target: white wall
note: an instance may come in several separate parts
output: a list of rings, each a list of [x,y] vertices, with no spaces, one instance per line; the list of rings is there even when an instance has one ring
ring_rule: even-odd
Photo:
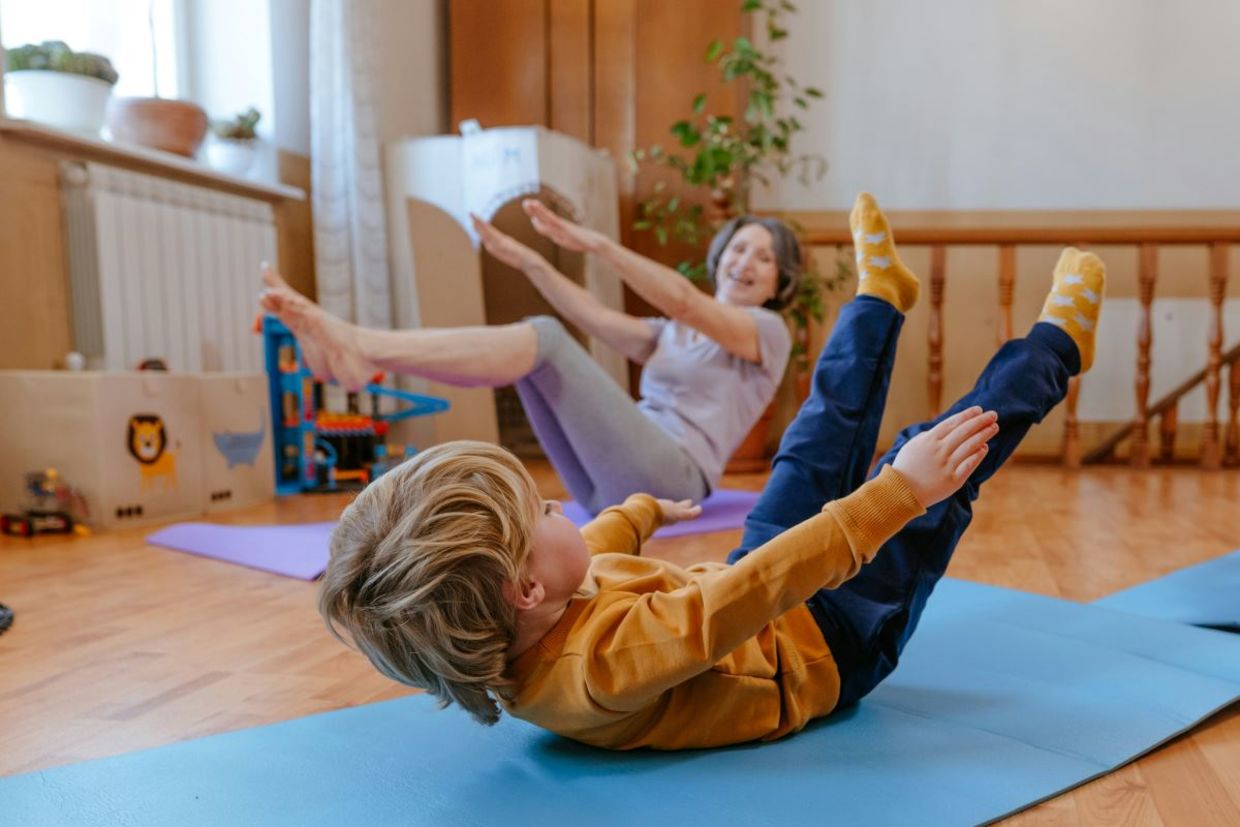
[[[1230,0],[938,0],[918,4],[901,0],[805,0],[789,19],[791,35],[783,46],[789,72],[802,83],[819,86],[826,94],[803,120],[809,129],[799,137],[799,150],[822,152],[831,165],[827,178],[807,189],[790,179],[757,199],[757,206],[802,209],[847,208],[860,188],[877,193],[885,206],[905,209],[1080,208],[1219,208],[1240,206],[1240,112],[1235,103],[1240,84],[1240,2]]]
[[[258,131],[268,144],[301,155],[310,154],[309,95],[310,0],[184,0],[190,56],[188,93],[215,117],[226,117],[255,104],[264,115]],[[380,137],[383,142],[406,136],[436,134],[445,129],[444,12],[441,0],[366,0],[379,4],[381,18],[380,65]]]
[[[260,139],[256,161],[246,176],[272,182],[278,179],[274,139],[276,119],[272,64],[270,5],[266,2],[252,2],[248,0],[185,0],[185,43],[187,50],[185,95],[203,107],[212,120],[232,117],[254,105],[262,115],[257,130]]]
[[[258,127],[259,134],[268,139],[273,135],[274,94],[272,80],[271,21],[269,3],[246,0],[187,0],[187,36],[189,40],[189,94],[213,119],[231,117],[251,106],[257,107],[264,116]]]
[[[305,156],[310,155],[309,96],[309,0],[270,0],[271,30],[271,64],[274,104],[274,139],[278,148]]]

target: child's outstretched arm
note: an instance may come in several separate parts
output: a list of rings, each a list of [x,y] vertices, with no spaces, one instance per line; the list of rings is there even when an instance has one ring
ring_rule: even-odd
[[[589,633],[596,642],[585,677],[590,694],[600,705],[619,711],[640,709],[663,692],[707,670],[774,619],[809,598],[817,589],[835,587],[854,576],[903,525],[961,487],[986,454],[986,443],[996,434],[995,415],[977,408],[961,412],[906,443],[892,466],[848,496],[826,504],[820,514],[786,531],[730,567],[705,573],[676,591],[641,594],[628,603],[613,603],[589,621]]]
[[[661,526],[696,518],[701,512],[701,506],[692,504],[690,500],[674,501],[657,499],[647,494],[635,494],[628,497],[623,505],[609,507],[601,512],[594,520],[582,527],[581,532],[591,554],[614,553],[639,554],[642,544]]]

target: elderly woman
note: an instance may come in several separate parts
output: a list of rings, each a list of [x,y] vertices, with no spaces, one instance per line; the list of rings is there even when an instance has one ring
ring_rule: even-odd
[[[784,372],[792,342],[779,312],[797,291],[802,255],[792,231],[773,218],[740,217],[727,223],[712,240],[707,260],[714,296],[699,291],[676,271],[626,249],[602,235],[558,217],[538,201],[526,200],[522,204],[537,230],[562,247],[602,257],[629,287],[664,315],[640,319],[606,307],[530,249],[475,216],[473,222],[484,247],[499,260],[522,271],[556,311],[587,334],[596,337],[643,366],[639,401],[634,402],[584,351],[556,318],[543,316],[504,326],[385,331],[360,328],[331,316],[291,289],[270,267],[264,271],[263,308],[279,317],[297,336],[309,368],[322,380],[335,380],[351,390],[361,387],[379,369],[461,386],[515,386],[537,438],[573,498],[594,513],[640,490],[670,500],[701,500],[717,484],[726,461],[772,399]]]

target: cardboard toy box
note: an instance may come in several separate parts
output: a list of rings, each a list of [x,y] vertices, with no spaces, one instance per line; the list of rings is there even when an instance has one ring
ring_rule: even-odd
[[[108,372],[0,371],[0,509],[15,513],[30,504],[24,486],[25,473],[55,468],[64,482],[82,492],[88,508],[87,522],[95,528],[114,528],[172,518],[195,516],[203,513],[202,424],[199,381],[195,376],[145,372]]]
[[[202,435],[204,510],[212,512],[250,505],[270,500],[274,493],[274,467],[267,378],[261,374],[215,373],[199,375],[200,401],[203,418]]]

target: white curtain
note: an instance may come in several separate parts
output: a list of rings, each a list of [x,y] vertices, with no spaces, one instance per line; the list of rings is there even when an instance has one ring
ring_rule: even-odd
[[[318,299],[328,312],[370,327],[391,328],[392,311],[378,126],[378,87],[379,0],[312,0],[310,36],[310,114],[313,217]]]

